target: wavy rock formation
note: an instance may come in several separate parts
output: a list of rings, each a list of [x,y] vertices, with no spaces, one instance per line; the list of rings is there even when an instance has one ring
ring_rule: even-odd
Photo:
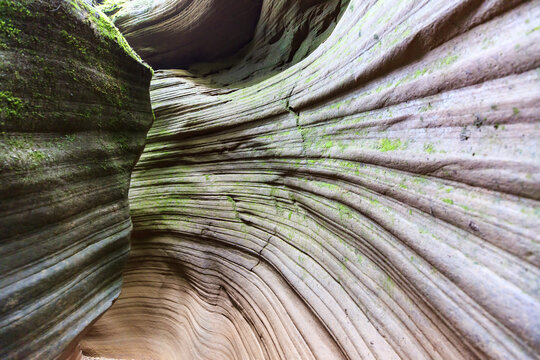
[[[348,0],[298,0],[260,1],[216,0],[198,0],[194,1],[180,0],[166,0],[158,3],[147,0],[134,0],[127,2],[116,0],[109,0],[101,8],[110,15],[137,52],[151,64],[158,68],[171,68],[180,69],[189,68],[198,81],[217,83],[220,88],[232,84],[236,86],[256,81],[269,76],[299,61],[316,48],[332,31],[338,18],[348,3]],[[262,19],[255,28],[255,23],[247,22],[259,19],[259,11]],[[242,45],[246,45],[240,51],[230,55]],[[234,38],[224,41],[224,36]],[[221,58],[216,62],[209,62],[216,58]]]
[[[114,19],[116,24],[137,52],[151,65],[158,68],[171,68],[186,67],[193,63],[203,61],[210,61],[220,57],[231,55],[251,40],[259,16],[262,0],[144,0],[124,1],[112,0],[104,4],[102,9]]]
[[[133,173],[129,194],[134,231],[120,298],[96,321],[118,295],[131,226],[126,198],[130,175],[152,119],[148,93],[149,70],[138,61],[114,27],[86,1],[0,0],[0,77],[5,89],[0,90],[0,230],[0,358],[14,359],[98,356],[121,359],[540,359],[540,0],[434,0],[430,1],[360,0],[213,0],[108,0],[102,5],[145,60],[161,68],[152,79],[150,96],[156,120],[148,135],[147,145]]]
[[[120,292],[122,267],[128,255],[131,226],[127,197],[131,171],[143,148],[146,134],[153,120],[148,91],[152,71],[140,62],[108,18],[82,1],[2,0],[0,6],[0,189],[0,359],[54,359],[72,350],[69,344],[93,321],[107,309]]]
[[[540,1],[350,1],[340,17],[341,1],[264,1],[252,44],[242,52],[231,68],[195,74],[177,70],[157,70],[152,82],[151,97],[156,119],[145,150],[133,174],[130,196],[135,233],[121,297],[81,342],[87,354],[121,358],[168,359],[539,359],[540,349],[540,30]],[[339,22],[321,45],[314,41],[322,27],[309,27],[339,17]],[[160,12],[127,16],[131,22],[160,16]],[[290,25],[281,33],[274,19]],[[283,56],[274,63],[270,48]],[[315,5],[311,18],[301,17]],[[265,69],[267,76],[258,76],[259,69]]]

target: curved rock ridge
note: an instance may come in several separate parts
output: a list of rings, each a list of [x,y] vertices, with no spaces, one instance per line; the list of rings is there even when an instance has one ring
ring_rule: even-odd
[[[194,63],[204,61],[211,61],[221,57],[232,55],[252,39],[254,30],[260,14],[262,0],[164,0],[160,1],[146,0],[112,0],[104,3],[101,8],[110,15],[134,49],[150,64],[156,68],[184,68]]]
[[[82,341],[84,354],[137,359],[257,359],[274,358],[297,359],[342,359],[339,349],[327,335],[322,323],[303,305],[302,300],[274,270],[268,263],[258,264],[259,259],[237,249],[209,240],[204,242],[197,238],[164,236],[136,237],[132,240],[132,251],[124,276],[124,284],[121,301],[92,327]]]
[[[274,1],[268,0],[263,2],[261,16],[262,21],[258,24],[252,41],[241,51],[233,56],[215,63],[195,64],[190,67],[190,71],[198,78],[204,77],[217,87],[235,87],[252,85],[281,71],[295,64],[307,56],[323,42],[333,30],[337,22],[350,0],[282,0]]]
[[[151,87],[151,98],[156,117],[144,152],[134,172],[129,196],[135,233],[121,297],[82,340],[83,350],[94,356],[164,359],[540,359],[540,107],[540,1],[352,1],[328,39],[300,62],[262,82],[221,91],[181,70],[156,71]],[[255,32],[271,24],[263,15]]]
[[[121,35],[107,17],[82,1],[2,0],[0,4],[0,242],[0,359],[55,359],[75,348],[69,345],[86,327],[106,310],[120,293],[122,268],[128,255],[131,225],[127,196],[131,172],[144,146],[146,134],[153,120],[148,91],[152,71],[138,60]]]
[[[163,359],[539,359],[540,348],[540,1],[351,1],[328,39],[303,60],[265,81],[224,91],[209,87],[184,71],[157,70],[151,84],[151,98],[156,117],[144,152],[135,169],[130,190],[134,237],[121,297],[82,340],[83,350],[94,356]],[[256,31],[271,25],[263,15]]]
[[[130,43],[142,57],[156,68],[189,69],[196,79],[218,87],[248,85],[260,81],[298,62],[314,50],[332,31],[340,15],[348,4],[348,0],[268,0],[264,1],[246,0],[200,0],[192,1],[168,0],[161,2],[142,0],[126,2],[112,0],[103,5],[103,9],[110,14]],[[260,15],[262,21],[257,24]]]

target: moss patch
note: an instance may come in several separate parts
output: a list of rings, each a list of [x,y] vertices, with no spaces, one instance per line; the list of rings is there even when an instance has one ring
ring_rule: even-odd
[[[377,147],[378,150],[382,152],[394,151],[400,148],[402,144],[401,140],[399,139],[391,140],[387,138],[384,138],[379,140]]]

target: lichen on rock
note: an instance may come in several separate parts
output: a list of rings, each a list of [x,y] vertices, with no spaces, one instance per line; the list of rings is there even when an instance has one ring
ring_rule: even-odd
[[[81,342],[84,350],[107,356],[222,359],[536,359],[540,351],[539,244],[540,227],[539,96],[539,2],[350,1],[343,10],[334,7],[340,2],[310,2],[264,1],[253,40],[230,67],[195,64],[188,70],[156,70],[150,94],[156,118],[144,152],[134,172],[130,193],[134,231],[131,257],[126,269],[123,295]],[[289,47],[306,20],[316,24],[332,12],[339,21],[320,42],[307,35],[299,48],[311,49],[290,57]],[[286,60],[278,67],[269,54],[274,43],[285,45],[277,58]],[[124,13],[125,22],[137,23],[140,15]],[[275,24],[285,24],[283,34],[271,32]],[[148,17],[159,16],[150,9],[143,16]],[[302,17],[314,8],[311,19]],[[260,77],[259,69],[271,69]]]
[[[148,92],[150,73],[108,20],[86,0],[55,2],[0,2],[0,81],[7,85],[0,90],[0,229],[0,358],[55,358],[59,356],[156,359],[539,359],[540,349],[540,1],[249,0],[97,0],[144,60],[157,66]],[[120,292],[120,271],[127,254],[132,220],[131,248],[119,299],[100,317]],[[144,151],[138,160],[154,109],[155,117]]]
[[[121,271],[129,250],[130,221],[127,194],[132,169],[144,146],[146,134],[153,120],[148,93],[151,69],[139,60],[118,31],[106,16],[82,1],[2,0],[0,6],[0,243],[0,359],[53,359],[59,357],[92,321],[101,315],[119,294],[121,285]]]

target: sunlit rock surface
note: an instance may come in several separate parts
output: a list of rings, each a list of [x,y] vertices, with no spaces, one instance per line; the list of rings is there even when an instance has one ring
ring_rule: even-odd
[[[369,1],[351,0],[324,42],[310,53],[286,53],[279,72],[246,84],[244,78],[255,75],[273,56],[239,57],[237,63],[212,75],[173,70],[156,71],[150,90],[156,121],[149,134],[149,142],[135,170],[130,195],[135,232],[121,297],[81,342],[89,355],[149,359],[536,359],[540,351],[539,241],[540,231],[540,1]],[[279,19],[285,24],[316,23],[340,2],[296,2],[319,7],[313,18],[296,17],[303,12],[282,12],[285,1],[265,1],[255,34],[261,34]],[[272,41],[288,50],[297,31],[271,37],[255,36],[252,51],[272,48]],[[315,30],[309,31],[296,50],[311,48]]]
[[[107,309],[120,292],[122,267],[128,255],[131,226],[127,197],[131,171],[142,150],[147,132],[153,120],[148,93],[151,71],[136,59],[120,34],[104,15],[90,8],[82,1],[2,0],[0,4],[0,315],[0,359],[56,359],[63,351],[70,352],[69,344],[93,321]]]

